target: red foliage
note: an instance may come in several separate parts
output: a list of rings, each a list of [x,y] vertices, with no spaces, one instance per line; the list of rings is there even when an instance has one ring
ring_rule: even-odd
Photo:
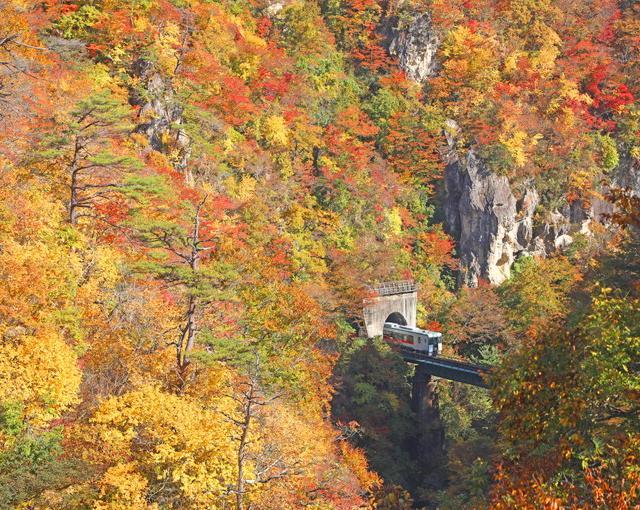
[[[617,112],[626,105],[633,103],[635,99],[633,95],[625,84],[614,81],[610,75],[610,70],[608,66],[601,66],[591,74],[586,89],[593,98],[593,107],[601,114],[609,112],[613,113]]]

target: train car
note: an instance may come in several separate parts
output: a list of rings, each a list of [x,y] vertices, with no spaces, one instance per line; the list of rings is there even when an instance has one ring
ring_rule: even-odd
[[[391,343],[399,344],[417,351],[423,352],[430,356],[436,356],[442,352],[442,333],[411,327],[389,322],[385,322],[383,329],[383,339]]]

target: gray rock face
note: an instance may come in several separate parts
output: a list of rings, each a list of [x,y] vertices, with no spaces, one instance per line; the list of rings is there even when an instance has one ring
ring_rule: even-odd
[[[423,13],[416,16],[407,28],[393,28],[389,48],[390,54],[397,57],[401,68],[405,71],[409,78],[422,83],[428,78],[433,75],[437,68],[436,53],[440,43],[440,39],[433,27],[430,14]]]
[[[457,242],[457,249],[461,264],[460,285],[477,286],[479,279],[484,279],[494,285],[499,285],[510,277],[512,265],[518,257],[527,255],[540,256],[566,251],[575,240],[576,235],[593,236],[589,225],[594,221],[604,221],[602,215],[612,212],[612,205],[603,200],[596,201],[587,209],[578,201],[551,212],[541,219],[534,216],[540,199],[535,188],[528,188],[517,200],[507,178],[491,172],[473,149],[467,149],[463,158],[455,152],[450,152],[444,178],[444,197],[445,229]]]
[[[183,112],[176,98],[172,85],[155,70],[152,63],[142,60],[135,63],[134,72],[143,79],[145,92],[143,96],[134,95],[132,102],[140,106],[139,115],[141,122],[137,127],[138,131],[144,133],[148,137],[150,146],[155,150],[165,153],[177,147],[179,151],[179,160],[176,167],[185,171],[190,153],[189,148],[190,141],[188,136],[181,127],[183,123]]]
[[[640,161],[632,158],[628,155],[626,155],[621,159],[621,163],[612,176],[612,181],[613,185],[622,188],[629,188],[634,196],[640,196]]]
[[[459,127],[452,121],[448,121],[445,130],[449,147],[445,172],[443,205],[446,229],[457,243],[457,251],[461,262],[460,283],[475,286],[481,278],[497,285],[510,277],[512,263],[521,255],[547,256],[552,253],[566,251],[578,235],[592,236],[593,222],[607,223],[607,217],[614,209],[612,204],[603,199],[592,199],[588,207],[578,201],[546,214],[543,218],[533,217],[540,200],[537,191],[530,186],[518,199],[514,194],[507,179],[491,172],[473,149],[457,152],[455,138]],[[398,58],[399,65],[411,79],[423,83],[437,72],[438,64],[436,54],[441,41],[434,27],[429,13],[412,13],[408,21],[400,22],[398,18],[389,18],[383,30],[389,41],[389,53]],[[640,163],[627,157],[622,159],[621,164],[610,177],[610,186],[630,188],[635,195],[640,195]]]
[[[517,254],[530,244],[533,234],[532,215],[539,200],[534,190],[528,192],[519,204],[512,192],[507,178],[490,172],[473,150],[469,150],[464,159],[450,162],[445,171],[445,182],[446,198],[445,209],[447,229],[458,242],[458,250],[462,266],[460,275],[461,283],[471,286],[477,286],[479,278],[483,278],[495,285],[500,284],[510,276],[510,270]]]
[[[535,189],[529,188],[518,201],[514,195],[507,178],[491,172],[472,149],[466,150],[462,158],[456,149],[456,136],[459,130],[456,122],[448,121],[445,130],[449,148],[444,176],[444,199],[445,229],[457,242],[457,248],[461,263],[460,283],[470,286],[477,286],[479,278],[485,279],[496,286],[509,278],[512,265],[519,253],[545,254],[544,240],[535,238],[534,213],[540,200]]]
[[[614,206],[604,199],[593,199],[587,208],[583,202],[577,201],[552,211],[541,217],[534,216],[540,200],[537,191],[530,186],[517,200],[507,178],[491,172],[473,149],[456,150],[456,138],[459,128],[453,121],[446,121],[445,132],[449,146],[444,177],[444,190],[443,203],[445,228],[457,243],[457,249],[461,264],[459,283],[470,286],[477,286],[479,279],[484,279],[497,286],[510,277],[511,267],[517,258],[524,255],[545,256],[567,250],[578,236],[593,237],[593,222],[608,225],[607,216],[614,211]],[[636,194],[640,194],[640,165],[635,161],[623,160],[621,165],[611,174],[609,186],[627,188]]]

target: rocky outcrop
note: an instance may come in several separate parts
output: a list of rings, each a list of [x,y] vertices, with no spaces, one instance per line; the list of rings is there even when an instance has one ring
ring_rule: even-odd
[[[172,153],[177,158],[176,167],[181,170],[185,171],[190,153],[189,149],[190,143],[189,137],[182,128],[183,120],[183,112],[176,97],[171,83],[158,72],[152,63],[145,60],[140,60],[135,63],[133,71],[141,80],[143,84],[143,92],[137,91],[132,92],[132,103],[139,106],[139,120],[137,131],[145,134],[149,140],[150,146],[155,150],[165,153]]]
[[[461,263],[459,283],[475,287],[480,279],[485,279],[496,286],[510,277],[512,265],[518,257],[525,255],[546,256],[553,253],[566,251],[574,242],[577,236],[593,237],[593,223],[607,225],[609,216],[614,210],[614,206],[603,198],[592,199],[589,204],[577,201],[543,214],[535,214],[539,204],[539,196],[534,187],[530,186],[517,198],[507,178],[493,173],[472,148],[458,149],[456,140],[459,128],[452,120],[446,122],[445,133],[449,147],[444,175],[444,186],[442,200],[445,228],[456,242],[458,255]],[[640,165],[633,159],[623,159],[622,164],[610,175],[609,186],[631,189],[634,194],[640,195]]]
[[[423,13],[418,15],[405,27],[399,26],[397,20],[391,30],[389,48],[390,54],[398,58],[399,66],[404,70],[408,77],[419,82],[423,82],[434,74],[437,68],[436,52],[440,44],[440,40],[432,24],[430,13]]]
[[[621,159],[620,165],[618,167],[613,173],[612,178],[612,184],[617,187],[629,189],[634,196],[640,196],[640,160],[633,158],[628,154],[625,154]]]
[[[479,278],[483,278],[494,284],[500,284],[510,276],[511,267],[518,253],[529,247],[533,238],[533,213],[538,203],[538,197],[535,190],[528,190],[520,201],[516,200],[506,177],[497,175],[491,172],[472,150],[468,150],[464,159],[455,158],[450,161],[445,170],[445,199],[444,206],[447,230],[457,241],[457,248],[461,263],[460,282],[470,286],[477,286]]]
[[[538,196],[534,189],[528,190],[519,201],[514,195],[507,178],[491,172],[472,149],[466,149],[460,154],[456,147],[459,128],[455,122],[450,120],[446,125],[445,133],[449,147],[444,175],[444,187],[443,206],[446,230],[457,242],[457,249],[461,265],[460,284],[476,287],[480,278],[497,285],[509,278],[511,267],[518,253],[531,246],[534,235],[533,215],[538,203]]]
[[[442,199],[445,228],[455,241],[461,264],[460,283],[475,286],[481,278],[493,284],[500,284],[510,276],[513,263],[521,255],[546,256],[559,251],[566,251],[579,236],[593,237],[595,231],[594,224],[606,224],[615,207],[605,199],[594,197],[588,203],[577,201],[544,213],[535,214],[541,199],[531,183],[516,195],[507,178],[493,173],[481,159],[473,148],[458,150],[456,142],[458,127],[453,121],[448,121],[445,130],[449,146]],[[401,7],[399,15],[387,19],[381,30],[386,35],[390,54],[397,57],[399,65],[411,79],[422,82],[436,74],[438,67],[436,55],[441,41],[428,12],[422,13]],[[620,166],[608,177],[609,187],[629,188],[635,195],[640,196],[640,163],[628,155],[621,157]]]

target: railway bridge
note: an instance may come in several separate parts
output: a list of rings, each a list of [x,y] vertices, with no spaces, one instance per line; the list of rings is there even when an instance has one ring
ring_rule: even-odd
[[[442,378],[484,388],[488,387],[485,376],[488,371],[487,367],[463,361],[436,356],[431,356],[400,345],[396,345],[392,347],[401,355],[405,361],[416,366],[412,382],[411,397],[411,406],[421,424],[419,435],[412,453],[424,463],[435,468],[440,465],[445,451],[444,426],[440,417],[436,378]],[[390,322],[415,327],[417,307],[417,285],[411,281],[388,282],[372,287],[372,296],[363,302],[364,332],[369,338],[383,335],[384,322]]]
[[[417,310],[417,284],[412,281],[394,281],[380,284],[372,287],[372,296],[364,301],[363,312],[366,336],[370,338],[382,335],[384,323],[389,322],[415,327]],[[417,386],[423,387],[430,382],[431,375],[437,377],[481,387],[488,387],[485,378],[488,368],[477,364],[441,357],[434,357],[403,347],[395,347],[406,361],[416,365],[413,392],[414,396],[422,393]]]

